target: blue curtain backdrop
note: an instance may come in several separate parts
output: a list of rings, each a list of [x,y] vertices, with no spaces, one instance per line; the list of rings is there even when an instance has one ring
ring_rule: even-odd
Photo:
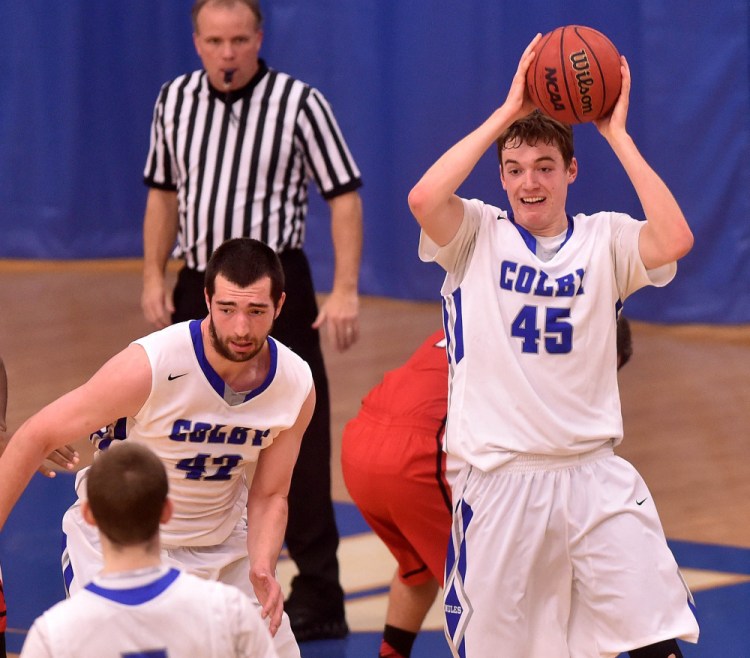
[[[625,308],[630,317],[661,322],[750,323],[750,138],[748,134],[750,9],[746,0],[611,0],[525,0],[265,0],[266,30],[263,55],[271,66],[288,72],[320,88],[331,102],[364,176],[365,234],[362,292],[405,299],[436,300],[442,276],[438,267],[419,263],[416,254],[418,230],[405,202],[409,189],[440,153],[483,120],[504,98],[521,52],[533,35],[567,23],[588,24],[608,34],[630,62],[634,77],[629,126],[641,150],[674,191],[696,234],[696,248],[681,264],[677,280],[664,291],[637,294]],[[161,82],[200,65],[192,46],[188,0],[130,0],[126,2],[3,0],[0,10],[0,32],[4,61],[0,71],[0,258],[77,258],[140,257],[142,216],[146,192],[141,180],[153,104]],[[592,125],[575,128],[581,173],[570,194],[569,211],[622,210],[640,216],[639,203],[619,165]],[[313,202],[307,244],[319,290],[329,290],[331,275],[330,231],[324,203]],[[460,192],[505,206],[494,154],[488,154]]]

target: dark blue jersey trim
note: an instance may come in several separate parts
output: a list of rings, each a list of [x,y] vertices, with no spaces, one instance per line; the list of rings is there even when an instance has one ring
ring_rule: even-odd
[[[223,398],[225,390],[225,383],[212,367],[209,363],[205,355],[203,344],[201,329],[201,320],[191,320],[189,326],[190,332],[195,354],[202,372],[213,389]]]
[[[85,589],[97,595],[120,604],[134,606],[143,604],[155,598],[165,591],[180,575],[180,571],[174,568],[169,570],[166,574],[155,581],[146,585],[138,587],[126,589],[113,589],[102,587],[94,583],[90,583],[84,587]]]
[[[270,358],[270,364],[268,372],[264,381],[260,386],[247,393],[245,397],[245,402],[259,395],[269,387],[275,377],[278,365],[278,348],[275,340],[269,336],[267,340],[269,346]]]
[[[508,220],[515,226],[525,243],[528,249],[534,254],[536,254],[537,242],[536,238],[533,234],[523,227],[515,222],[513,214],[509,212],[508,215]],[[558,250],[562,248],[569,240],[572,236],[574,229],[574,222],[572,217],[568,213],[567,218],[568,226],[565,237]]]
[[[204,375],[211,386],[223,399],[224,397],[226,384],[211,366],[205,355],[201,331],[201,320],[192,320],[189,327],[192,341],[197,360]],[[278,365],[278,349],[275,340],[268,336],[267,341],[269,346],[270,356],[270,365],[268,373],[265,379],[260,386],[247,393],[244,399],[245,402],[259,395],[268,388],[275,377]]]

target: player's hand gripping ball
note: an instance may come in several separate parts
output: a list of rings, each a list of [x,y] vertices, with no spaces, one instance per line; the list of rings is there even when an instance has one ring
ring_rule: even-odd
[[[535,48],[536,55],[527,72],[526,80],[531,100],[544,113],[562,122],[570,124],[589,122],[605,116],[612,110],[621,90],[621,68],[620,54],[612,42],[599,31],[585,26],[569,25],[559,27],[543,36]]]

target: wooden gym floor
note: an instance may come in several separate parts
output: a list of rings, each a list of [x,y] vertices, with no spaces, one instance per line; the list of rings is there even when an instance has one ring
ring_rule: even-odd
[[[698,326],[661,326],[632,321],[634,352],[631,362],[619,373],[626,437],[618,452],[637,466],[651,489],[669,539],[750,549],[750,446],[748,440],[750,413],[750,326],[728,327]],[[141,262],[137,260],[78,262],[0,261],[0,355],[5,360],[9,382],[8,424],[10,433],[39,408],[87,379],[110,356],[126,346],[128,342],[150,331],[139,308]],[[439,304],[364,297],[361,306],[361,340],[345,354],[333,352],[324,341],[332,400],[333,434],[333,494],[336,501],[351,502],[341,479],[339,444],[343,424],[357,412],[361,397],[379,380],[385,370],[398,366],[440,322]],[[375,631],[382,622],[382,604],[375,615]],[[87,460],[90,451],[84,441],[78,445]],[[342,580],[347,581],[347,563],[342,559]],[[348,608],[348,615],[355,631],[357,624]],[[737,582],[748,579],[737,575]]]

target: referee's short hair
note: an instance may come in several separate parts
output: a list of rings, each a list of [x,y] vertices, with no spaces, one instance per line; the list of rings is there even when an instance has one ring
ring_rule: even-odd
[[[191,11],[191,15],[194,31],[198,33],[197,22],[197,16],[201,9],[208,4],[224,6],[230,6],[236,4],[244,4],[252,11],[256,18],[258,28],[262,28],[263,18],[259,0],[195,0]]]
[[[277,254],[266,244],[258,240],[251,238],[242,237],[229,239],[220,245],[213,253],[207,265],[205,275],[205,287],[209,301],[214,297],[216,276],[221,275],[234,284],[245,288],[266,276],[270,278],[271,284],[271,298],[276,308],[284,291],[285,281],[283,267]]]
[[[114,443],[107,449],[97,454],[88,472],[86,483],[88,503],[99,531],[115,545],[124,546],[143,544],[158,537],[160,522],[168,492],[168,481],[164,465],[152,450],[141,444],[127,441]]]

